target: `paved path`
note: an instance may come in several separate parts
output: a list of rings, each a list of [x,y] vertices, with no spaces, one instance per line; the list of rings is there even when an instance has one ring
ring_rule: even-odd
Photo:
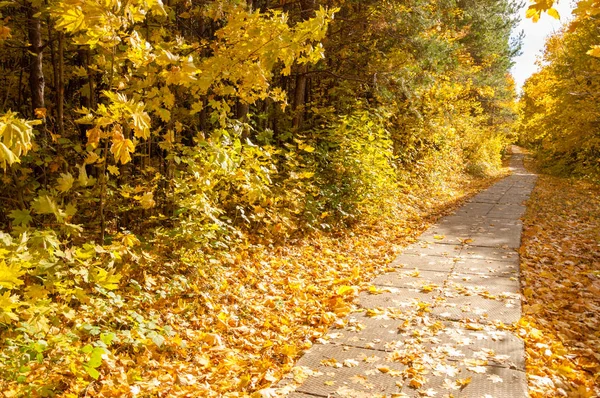
[[[349,316],[344,322],[344,327],[332,329],[326,338],[313,346],[298,362],[295,374],[296,390],[287,396],[294,398],[323,397],[438,397],[512,398],[527,397],[527,385],[524,369],[524,343],[503,327],[519,320],[521,315],[518,250],[522,229],[521,217],[525,210],[524,204],[534,186],[536,177],[524,171],[522,153],[515,153],[511,159],[512,174],[476,196],[454,214],[444,218],[425,232],[416,243],[408,247],[391,265],[395,270],[375,278],[371,291],[361,293],[356,301],[362,310]],[[291,377],[282,382],[293,384]]]

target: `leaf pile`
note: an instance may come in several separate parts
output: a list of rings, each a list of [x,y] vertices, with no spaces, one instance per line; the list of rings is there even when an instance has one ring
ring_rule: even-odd
[[[528,207],[521,253],[522,281],[524,300],[523,317],[520,323],[520,335],[526,339],[527,355],[527,371],[531,397],[563,396],[578,397],[600,397],[600,200],[600,187],[587,182],[544,175],[540,177]]]

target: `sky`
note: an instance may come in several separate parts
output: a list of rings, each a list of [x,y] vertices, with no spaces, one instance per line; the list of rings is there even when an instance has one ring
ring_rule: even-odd
[[[555,7],[559,12],[561,18],[560,22],[544,13],[537,23],[533,23],[530,19],[524,18],[528,3],[520,10],[521,22],[516,31],[517,33],[523,30],[525,33],[522,50],[523,54],[515,59],[515,64],[511,71],[515,79],[516,84],[519,91],[527,78],[537,71],[538,67],[535,64],[537,57],[543,54],[545,39],[554,32],[559,30],[562,24],[570,19],[573,7],[571,0],[559,0]]]

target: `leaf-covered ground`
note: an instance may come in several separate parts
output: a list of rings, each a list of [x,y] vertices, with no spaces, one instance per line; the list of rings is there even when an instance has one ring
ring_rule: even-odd
[[[310,347],[337,319],[351,311],[352,294],[361,288],[368,288],[367,280],[385,269],[400,247],[414,239],[433,219],[461,203],[462,199],[490,184],[492,180],[466,180],[462,177],[452,184],[428,189],[414,187],[401,200],[404,205],[394,217],[374,225],[358,227],[335,234],[317,234],[279,246],[253,245],[228,253],[221,263],[214,261],[204,268],[191,266],[196,260],[191,252],[186,264],[168,262],[168,255],[159,258],[156,253],[160,248],[156,241],[153,253],[145,253],[131,260],[139,267],[130,272],[127,287],[113,292],[107,283],[95,296],[72,292],[80,298],[80,305],[67,311],[51,324],[39,328],[47,333],[37,341],[12,343],[8,334],[5,344],[38,361],[18,370],[21,374],[0,381],[0,389],[6,397],[27,395],[96,396],[199,396],[222,397],[261,396],[260,390],[269,387],[290,370],[303,349]],[[32,292],[27,295],[47,300],[48,292]],[[0,363],[0,371],[7,372],[14,363]],[[72,272],[86,272],[88,265],[82,261],[82,268],[73,267]],[[73,337],[67,345],[61,337],[70,330]],[[77,259],[84,254],[72,253]]]
[[[524,316],[520,323],[520,335],[526,339],[527,357],[527,371],[531,397],[600,397],[600,199],[600,186],[578,180],[541,175],[529,203],[521,251],[522,281],[524,300],[523,310]]]

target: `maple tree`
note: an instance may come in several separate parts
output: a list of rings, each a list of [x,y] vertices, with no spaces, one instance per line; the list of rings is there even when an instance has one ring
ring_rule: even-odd
[[[538,150],[538,154],[548,160],[547,164],[556,170],[574,172],[596,178],[600,169],[600,144],[597,133],[597,124],[600,116],[598,107],[599,67],[598,59],[590,48],[598,39],[598,21],[595,12],[590,11],[594,6],[594,2],[581,2],[576,10],[576,18],[564,30],[549,38],[547,42],[541,69],[526,81],[520,103],[519,133],[521,142]],[[582,7],[587,7],[589,15],[577,13]]]
[[[2,188],[0,207],[0,387],[5,395],[152,394],[161,389],[171,394],[250,395],[274,383],[318,334],[351,309],[351,292],[390,257],[391,242],[419,232],[428,213],[489,181],[472,178],[497,174],[515,117],[514,84],[507,71],[519,46],[509,41],[515,5],[503,0],[478,2],[342,0],[330,1],[116,1],[6,1],[0,4],[0,161]]]

